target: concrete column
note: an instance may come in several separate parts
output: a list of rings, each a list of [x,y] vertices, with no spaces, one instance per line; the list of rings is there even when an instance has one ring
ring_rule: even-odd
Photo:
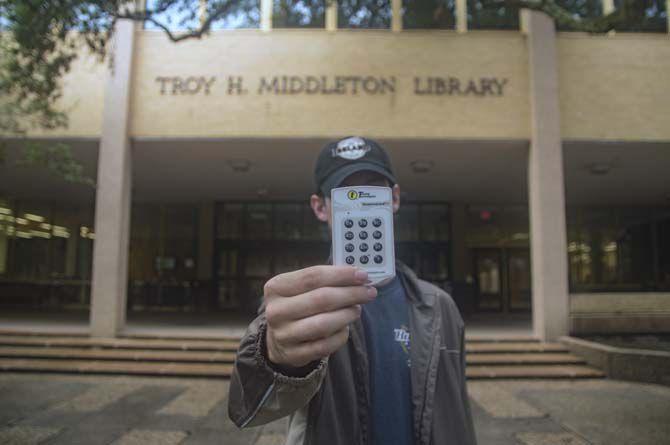
[[[568,333],[569,305],[566,228],[563,167],[560,127],[560,109],[559,105],[557,53],[554,23],[546,14],[528,10],[521,10],[522,29],[527,36],[531,111],[531,136],[528,169],[529,203],[531,242],[533,326],[536,335],[545,340],[552,340]]]
[[[95,337],[115,337],[125,324],[130,210],[131,206],[131,150],[129,138],[129,103],[134,46],[134,36],[136,25],[130,20],[119,20],[116,25],[113,46],[113,65],[107,73],[106,87],[101,138],[99,153],[96,201],[95,230],[90,325],[91,335]]]
[[[614,0],[601,0],[603,12],[603,15],[607,15],[613,12],[614,12],[615,8]]]
[[[403,27],[402,10],[402,0],[391,0],[392,15],[391,30],[394,32],[398,32],[402,31]]]
[[[467,31],[467,0],[456,0],[455,6],[455,10],[456,32],[463,33]]]
[[[273,1],[273,0],[261,0],[261,31],[270,31],[272,28]]]
[[[203,25],[207,18],[207,0],[199,0],[199,8],[198,12],[200,25],[202,26]]]
[[[338,4],[337,0],[327,1],[325,15],[325,27],[327,31],[336,31],[338,28]]]

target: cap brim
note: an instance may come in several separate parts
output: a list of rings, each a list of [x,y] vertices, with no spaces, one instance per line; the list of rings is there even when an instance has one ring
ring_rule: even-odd
[[[385,168],[373,163],[361,162],[356,162],[341,168],[325,179],[321,185],[321,191],[327,196],[329,196],[331,189],[338,187],[344,179],[354,173],[362,171],[372,171],[380,174],[390,181],[392,185],[397,182],[394,176]]]

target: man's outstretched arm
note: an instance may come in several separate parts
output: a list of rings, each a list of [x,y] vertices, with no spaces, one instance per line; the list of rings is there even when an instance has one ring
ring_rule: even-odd
[[[367,280],[367,274],[349,266],[316,266],[276,276],[266,283],[264,290],[264,312],[251,323],[239,347],[229,389],[229,418],[240,427],[260,425],[288,415],[305,406],[317,392],[325,376],[328,357],[347,342],[350,324],[360,317],[361,309],[360,305],[370,301],[376,296],[376,289],[363,285]]]

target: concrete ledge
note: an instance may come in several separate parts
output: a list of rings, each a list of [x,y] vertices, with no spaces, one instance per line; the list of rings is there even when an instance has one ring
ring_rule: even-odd
[[[572,353],[585,359],[587,363],[602,370],[609,378],[632,381],[670,385],[670,352],[650,350],[621,348],[567,336],[559,339]]]
[[[644,314],[640,313],[636,314],[628,313],[602,313],[600,314],[571,314],[570,319],[570,333],[576,335],[587,334],[644,333],[665,333],[670,332],[670,313],[648,313]]]
[[[670,293],[660,292],[638,293],[598,293],[570,294],[570,331],[572,335],[579,334],[648,333],[670,332]]]

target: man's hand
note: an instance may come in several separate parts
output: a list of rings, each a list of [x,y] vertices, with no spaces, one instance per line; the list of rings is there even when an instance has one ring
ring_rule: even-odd
[[[349,266],[315,266],[296,271],[278,275],[269,280],[264,286],[265,312],[267,322],[266,341],[269,360],[275,364],[297,368],[330,355],[346,343],[349,333],[349,324],[359,318],[361,311],[361,305],[374,299],[378,293],[374,287],[365,285],[368,273]]]

